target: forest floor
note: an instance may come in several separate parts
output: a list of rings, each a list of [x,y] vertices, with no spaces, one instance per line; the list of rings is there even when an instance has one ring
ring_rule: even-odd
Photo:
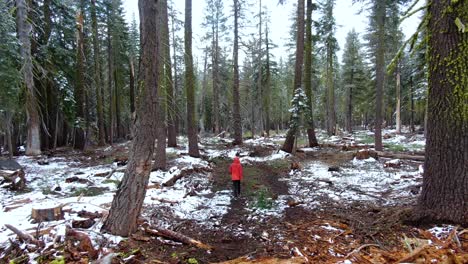
[[[112,263],[305,263],[468,263],[468,233],[460,227],[446,225],[415,227],[403,223],[416,203],[422,182],[422,160],[358,157],[360,149],[371,143],[372,132],[360,131],[354,134],[340,137],[326,137],[323,133],[319,133],[320,148],[301,148],[294,156],[279,150],[283,135],[247,140],[242,147],[233,147],[230,140],[221,138],[201,138],[202,159],[187,157],[186,142],[180,137],[180,148],[168,148],[168,171],[152,171],[142,214],[142,228],[131,238],[117,237],[101,233],[100,228],[122,176],[129,147],[127,142],[108,147],[90,150],[83,154],[69,149],[62,149],[41,158],[18,157],[17,161],[24,167],[28,189],[22,192],[1,189],[0,232],[0,263],[63,263],[88,263],[93,254],[100,259],[97,264],[113,258]],[[424,139],[422,135],[406,133],[401,136],[386,130],[384,142],[387,152],[421,156],[424,149]],[[240,153],[244,171],[240,198],[232,198],[228,168],[235,153]],[[168,229],[200,241],[213,249],[201,248],[158,236],[148,232],[153,227]],[[31,209],[61,207],[64,212],[64,219],[37,223],[31,222]],[[44,246],[32,246],[30,242],[20,241],[4,224],[11,224],[39,241],[44,241]],[[70,228],[90,238],[92,249],[85,249],[68,236]],[[88,220],[89,225],[82,226]]]

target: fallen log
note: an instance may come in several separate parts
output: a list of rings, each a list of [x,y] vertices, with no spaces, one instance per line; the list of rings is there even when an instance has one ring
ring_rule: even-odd
[[[340,144],[322,143],[324,144],[320,144],[320,147],[325,148],[332,148],[339,149],[345,151],[351,151],[356,150],[373,148],[374,146],[375,145],[363,144]]]
[[[50,221],[63,220],[64,218],[63,205],[58,205],[58,206],[51,208],[32,209],[31,215],[32,219],[33,219],[38,223],[46,221]]]
[[[213,250],[213,246],[207,245],[197,240],[191,238],[179,233],[166,229],[156,227],[152,227],[150,228],[145,228],[145,232],[149,234],[159,236],[173,240],[181,242],[185,244],[192,245],[202,249],[209,250]]]
[[[0,183],[2,185],[5,183],[12,183],[7,187],[13,191],[22,190],[25,188],[26,184],[25,174],[23,170],[19,169],[20,170],[12,171],[0,171],[0,177],[3,177],[3,179]]]
[[[395,153],[379,151],[376,151],[376,152],[379,157],[382,157],[394,159],[405,159],[410,160],[423,161],[425,160],[425,156],[417,155],[413,155],[401,153]]]
[[[5,224],[5,227],[9,229],[15,233],[20,239],[28,243],[34,244],[35,245],[41,248],[45,246],[45,243],[42,241],[35,239],[32,235],[25,233],[21,231],[15,227],[11,225],[7,224]]]
[[[173,186],[177,181],[187,175],[189,175],[193,173],[200,173],[211,172],[212,170],[211,168],[205,167],[197,167],[193,168],[183,169],[179,174],[175,175],[170,179],[163,183],[162,186],[167,187]]]

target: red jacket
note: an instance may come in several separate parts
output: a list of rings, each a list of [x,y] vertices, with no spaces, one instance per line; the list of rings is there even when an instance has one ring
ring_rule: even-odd
[[[232,180],[242,180],[243,176],[243,173],[242,166],[238,157],[235,157],[233,162],[230,166],[229,170],[231,174]]]

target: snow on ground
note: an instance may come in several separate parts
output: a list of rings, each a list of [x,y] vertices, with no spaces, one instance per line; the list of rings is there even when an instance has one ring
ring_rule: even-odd
[[[296,199],[303,201],[305,206],[313,208],[319,204],[322,196],[341,202],[349,203],[355,201],[366,201],[377,202],[383,204],[391,204],[398,200],[399,204],[406,198],[413,198],[414,196],[412,187],[422,180],[418,167],[403,165],[400,169],[384,168],[382,163],[381,163],[372,158],[365,160],[353,160],[344,164],[340,167],[340,171],[329,171],[329,166],[319,161],[314,161],[304,164],[304,171],[291,172],[288,178],[281,179],[289,183],[289,193]]]
[[[87,167],[77,159],[58,157],[48,158],[49,165],[39,165],[36,159],[22,156],[16,159],[24,167],[30,192],[22,193],[14,193],[6,189],[0,188],[0,244],[5,243],[15,235],[3,226],[10,223],[19,229],[33,233],[38,225],[32,223],[30,217],[32,208],[41,208],[63,205],[66,211],[64,220],[41,223],[41,229],[51,228],[51,234],[64,232],[66,225],[70,225],[72,220],[79,219],[77,212],[81,210],[92,212],[106,212],[109,208],[118,184],[123,176],[123,168],[114,163]],[[341,165],[339,172],[328,172],[328,165],[319,161],[310,161],[303,164],[303,170],[284,175],[279,180],[285,182],[289,189],[289,195],[280,195],[273,203],[272,208],[262,209],[247,204],[248,220],[261,221],[269,216],[280,217],[291,200],[304,202],[301,206],[316,209],[324,198],[331,199],[337,202],[350,203],[354,201],[367,201],[386,205],[414,200],[414,188],[422,181],[421,173],[418,167],[403,164],[401,168],[384,168],[382,162],[371,158],[367,160],[351,160]],[[165,183],[186,169],[209,169],[211,165],[205,160],[186,156],[186,138],[179,138],[180,147],[167,149],[167,154],[177,156],[170,164],[174,165],[166,171],[155,171],[151,173],[145,203],[144,215],[161,226],[170,228],[175,219],[192,221],[208,228],[220,228],[221,219],[229,211],[232,201],[231,190],[211,191],[212,176],[210,172],[195,173],[182,178],[171,187],[160,187]],[[289,158],[290,154],[279,150],[279,144],[285,137],[280,135],[269,138],[258,138],[247,140],[242,147],[227,147],[231,140],[219,138],[204,138],[201,144],[203,154],[209,160],[217,158],[231,159],[240,152],[242,164],[260,163]],[[423,135],[394,135],[384,140],[384,144],[401,144],[413,149],[424,149],[425,141]],[[102,223],[98,222],[87,232],[93,239],[94,243],[102,243],[106,240],[118,242],[120,238],[99,234]],[[267,146],[271,151],[259,157],[250,157],[252,147]],[[359,131],[354,134],[352,141],[360,142],[373,136],[371,132]],[[328,137],[323,131],[318,133],[319,141],[333,143],[341,141],[339,137]],[[82,178],[81,182],[66,182],[66,178]],[[249,235],[242,227],[238,227],[237,234]],[[316,152],[318,148],[303,148],[303,152]],[[109,179],[104,175],[111,171],[115,171]],[[433,229],[433,233],[440,233],[439,229]]]

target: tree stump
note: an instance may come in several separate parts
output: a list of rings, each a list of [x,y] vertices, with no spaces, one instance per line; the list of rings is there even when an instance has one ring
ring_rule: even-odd
[[[51,208],[32,209],[32,214],[31,212],[32,219],[38,223],[40,222],[51,221],[63,220],[64,218],[64,213],[61,205]]]

